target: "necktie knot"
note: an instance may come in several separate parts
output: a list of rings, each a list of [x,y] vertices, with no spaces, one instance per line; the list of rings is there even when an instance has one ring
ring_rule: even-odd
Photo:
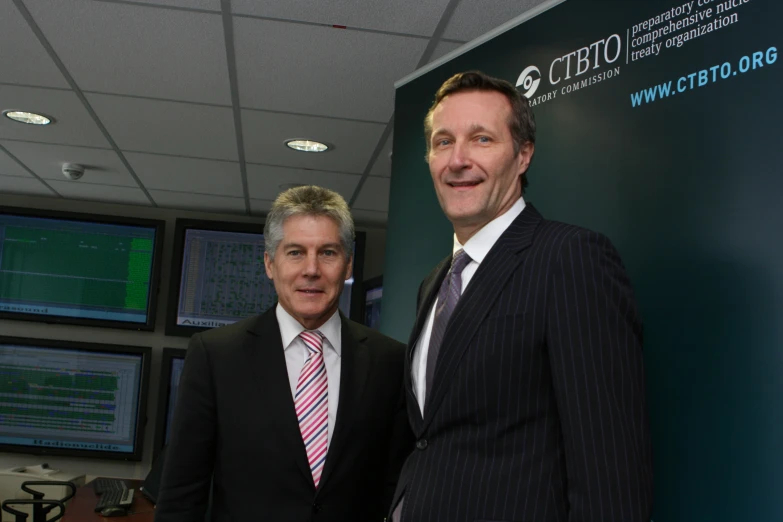
[[[301,332],[299,336],[304,342],[308,349],[309,353],[322,353],[323,343],[323,335],[320,331],[316,330],[306,330]]]
[[[452,275],[459,275],[464,269],[472,260],[468,254],[463,249],[459,249],[454,255],[452,261],[451,269]]]

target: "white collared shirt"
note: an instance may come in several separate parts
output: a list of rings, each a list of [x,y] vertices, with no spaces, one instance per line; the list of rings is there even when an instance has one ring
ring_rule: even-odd
[[[483,227],[462,246],[454,233],[453,253],[455,253],[462,247],[472,260],[463,270],[461,277],[462,286],[461,293],[464,292],[480,264],[499,238],[517,217],[521,214],[525,207],[525,201],[521,196],[508,211],[494,219]],[[426,381],[427,357],[437,301],[437,296],[433,303],[419,338],[415,344],[411,369],[414,391],[423,416],[427,390]]]
[[[318,329],[324,337],[323,348],[323,353],[327,376],[328,404],[328,445],[330,444],[336,421],[339,402],[340,379],[341,373],[341,323],[339,312],[336,312]],[[308,356],[308,350],[304,342],[298,335],[307,329],[295,319],[278,303],[276,309],[276,315],[285,352],[285,358],[292,397],[295,395],[297,384],[301,370]]]

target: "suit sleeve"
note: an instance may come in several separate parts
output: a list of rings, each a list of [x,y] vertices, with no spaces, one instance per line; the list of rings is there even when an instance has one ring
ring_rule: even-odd
[[[646,405],[641,323],[630,282],[617,252],[605,236],[582,230],[563,244],[551,269],[547,318],[547,345],[553,377],[554,391],[563,432],[570,512],[568,522],[649,522],[652,509],[652,466],[650,437]]]
[[[203,522],[208,502],[215,457],[216,417],[215,396],[207,351],[197,333],[191,339],[180,381],[170,440],[167,448],[158,501],[156,505],[155,522]]]

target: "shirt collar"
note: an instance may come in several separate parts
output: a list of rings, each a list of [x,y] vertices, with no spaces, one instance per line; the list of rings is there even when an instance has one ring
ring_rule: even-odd
[[[279,326],[284,349],[287,350],[292,345],[294,341],[306,328],[294,318],[278,303],[276,307],[276,315]],[[333,315],[318,329],[328,342],[327,344],[340,356],[341,354],[341,321],[339,311],[335,311]]]
[[[483,227],[467,241],[465,245],[460,244],[455,233],[453,240],[453,253],[456,253],[459,249],[463,248],[470,257],[472,261],[480,264],[499,238],[517,217],[521,214],[525,207],[524,197],[520,197],[512,206],[509,210],[488,223]]]

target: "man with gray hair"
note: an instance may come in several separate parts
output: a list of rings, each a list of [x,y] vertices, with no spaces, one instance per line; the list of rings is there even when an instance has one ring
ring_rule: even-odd
[[[380,521],[386,514],[402,463],[414,442],[406,419],[403,387],[404,345],[344,317],[338,310],[339,296],[352,272],[354,227],[348,206],[339,194],[320,187],[308,186],[287,190],[276,199],[265,223],[265,269],[277,292],[278,304],[261,315],[192,336],[183,371],[155,518],[157,522],[193,522],[203,520],[212,481],[213,500],[211,521]]]

